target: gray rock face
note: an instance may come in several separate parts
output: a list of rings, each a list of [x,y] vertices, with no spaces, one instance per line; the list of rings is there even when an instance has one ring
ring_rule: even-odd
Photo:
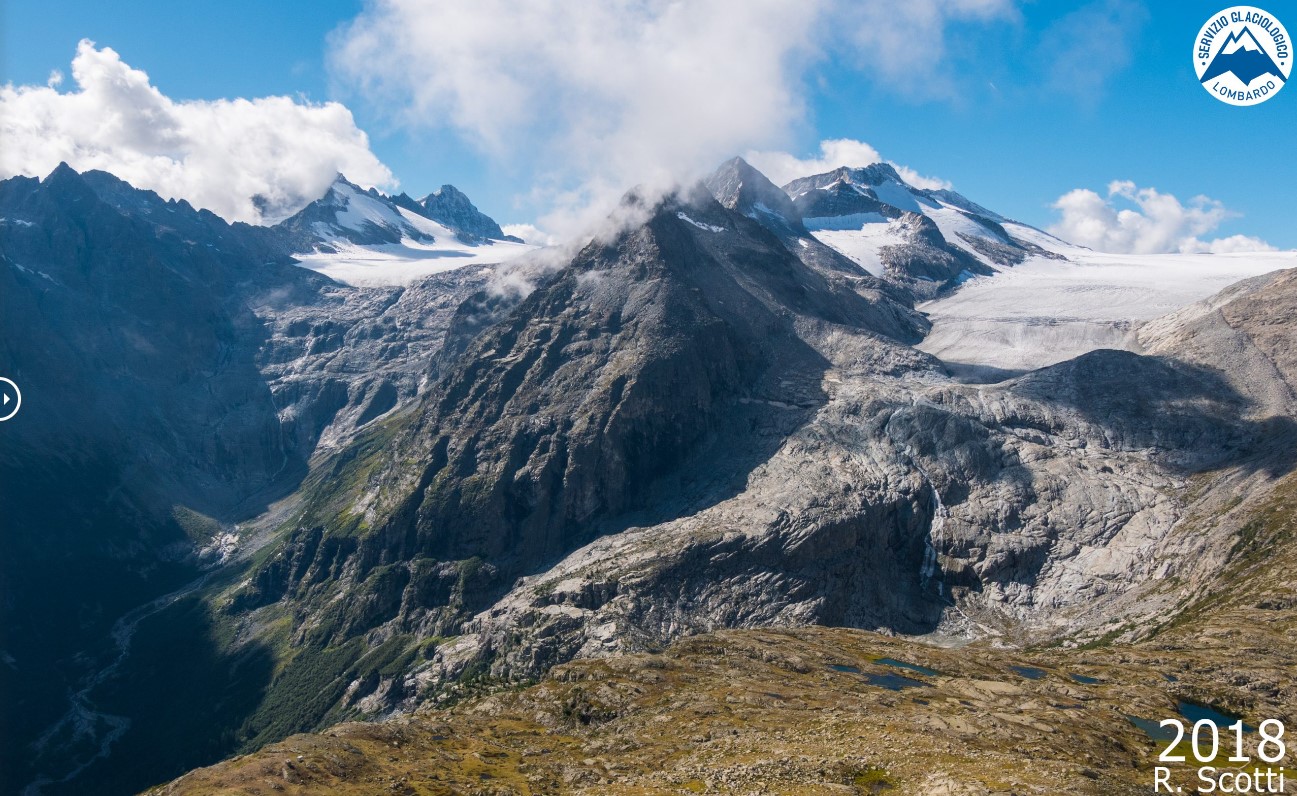
[[[939,292],[973,275],[992,275],[993,271],[963,249],[950,245],[932,220],[918,213],[903,212],[897,224],[906,243],[883,247],[879,253],[889,275],[906,285],[920,299],[931,299]]]
[[[524,579],[493,607],[478,614],[433,665],[410,676],[422,687],[487,660],[499,673],[536,672],[567,658],[657,647],[680,635],[729,626],[817,623],[1016,638],[1113,625],[1173,608],[1163,578],[1192,585],[1213,576],[1227,559],[1232,529],[1195,532],[1195,514],[1220,506],[1225,496],[1186,497],[1181,489],[1193,474],[1208,474],[1244,494],[1265,489],[1269,478],[1292,470],[1296,423],[1288,348],[1277,342],[1292,337],[1297,279],[1287,275],[1233,293],[1148,331],[1162,349],[1157,357],[1103,350],[993,387],[958,387],[927,376],[923,360],[908,361],[898,375],[885,376],[855,348],[833,341],[821,383],[827,398],[729,498],[675,520],[645,523],[586,545],[545,571]],[[1221,365],[1241,347],[1251,350],[1257,375],[1271,367],[1270,379],[1246,373],[1237,385]],[[1208,334],[1235,338],[1225,346],[1184,347]]]
[[[772,183],[762,174],[741,158],[736,157],[722,165],[704,180],[704,185],[723,207],[754,219],[780,237],[809,238],[802,223],[802,214],[786,194]]]
[[[1248,398],[1253,412],[1279,416],[1292,414],[1297,392],[1297,349],[1293,345],[1293,329],[1297,319],[1297,276],[1293,271],[1281,271],[1239,282],[1211,298],[1143,326],[1136,335],[1139,343],[1150,355],[1170,355],[1209,369],[1228,381],[1230,389]]]
[[[662,478],[678,479],[677,469],[724,433],[741,438],[753,406],[783,405],[796,415],[820,401],[817,378],[805,376],[823,368],[822,356],[803,338],[802,326],[841,328],[858,335],[890,329],[897,310],[879,306],[843,284],[830,282],[795,258],[764,228],[701,195],[688,201],[673,199],[652,210],[651,220],[608,243],[593,242],[568,266],[477,339],[429,392],[396,442],[362,467],[376,474],[347,498],[346,515],[363,518],[368,530],[357,539],[353,528],[324,528],[333,545],[311,543],[317,564],[289,565],[301,545],[294,542],[257,577],[251,605],[286,594],[316,604],[341,588],[366,591],[376,567],[420,559],[488,562],[503,580],[582,544],[628,513],[665,505],[652,497]],[[441,627],[454,616],[445,605],[421,602],[420,593],[445,594],[445,589],[413,585],[385,619]],[[344,583],[317,580],[309,574],[337,557],[346,556]],[[371,618],[346,617],[340,625],[353,631]],[[302,527],[297,539],[319,537],[317,528]]]
[[[839,624],[901,632],[1036,638],[1167,607],[1143,588],[1161,576],[1209,571],[1219,557],[1167,557],[1192,508],[1180,492],[1195,473],[1264,473],[1271,439],[1291,434],[1291,402],[1280,420],[1257,416],[1253,395],[1177,344],[1147,355],[1101,351],[991,387],[949,382],[937,363],[878,326],[877,310],[827,272],[790,256],[789,236],[705,200],[671,200],[611,242],[593,244],[469,344],[397,434],[390,456],[367,459],[359,469],[373,474],[298,530],[240,597],[250,606],[285,598],[305,620],[301,643],[335,643],[359,633],[456,636],[370,708],[411,707],[415,695],[469,670],[530,676],[568,658],[657,647],[681,635],[732,626]],[[725,179],[708,186],[723,197],[743,197],[741,181]],[[340,512],[363,523],[333,529],[326,517]],[[933,232],[913,213],[916,246]],[[337,594],[359,595],[349,609]]]
[[[18,177],[0,183],[0,371],[24,391],[23,411],[5,426],[0,455],[0,503],[5,513],[0,561],[0,623],[5,627],[0,683],[0,733],[12,741],[0,754],[0,790],[19,789],[40,771],[70,771],[102,742],[118,717],[94,714],[89,703],[75,703],[91,733],[29,746],[67,715],[68,702],[124,642],[118,618],[175,590],[194,588],[203,569],[224,555],[218,545],[237,538],[235,524],[256,517],[299,486],[317,450],[330,450],[413,401],[460,302],[485,284],[489,271],[479,267],[446,273],[405,289],[349,289],[291,263],[292,239],[281,229],[231,225],[204,211],[136,189],[101,171],[80,175],[63,165],[43,181]],[[200,675],[223,677],[215,651]],[[159,720],[157,715],[132,714],[143,726]],[[204,655],[201,638],[187,654]]]
[[[283,430],[303,457],[319,456],[340,448],[367,425],[410,403],[425,385],[431,365],[449,329],[457,307],[490,280],[491,268],[471,267],[437,274],[404,288],[354,288],[336,284],[313,273],[298,278],[305,284],[293,290],[281,280],[265,280],[247,285],[246,302],[264,326],[266,338],[257,351],[256,364],[271,391]]]
[[[920,300],[927,300],[973,276],[990,274],[994,272],[973,254],[980,255],[999,267],[1019,264],[1028,256],[1061,257],[1030,242],[1012,237],[1002,225],[1007,219],[949,190],[920,189],[910,185],[889,164],[881,163],[862,168],[844,168],[795,180],[782,188],[792,199],[798,218],[811,230],[855,230],[868,223],[894,222],[904,242],[886,247],[880,252],[886,277],[900,284]],[[950,206],[981,230],[979,234],[956,233],[957,240],[947,240],[928,214],[945,206]]]
[[[523,242],[518,238],[504,234],[497,222],[477,209],[466,195],[451,185],[444,185],[417,203],[422,209],[423,215],[456,231],[469,242],[476,240],[501,240]]]

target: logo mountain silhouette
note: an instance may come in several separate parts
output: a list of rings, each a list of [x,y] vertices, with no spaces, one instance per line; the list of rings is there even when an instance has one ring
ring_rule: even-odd
[[[1248,28],[1244,27],[1237,34],[1232,33],[1227,37],[1201,78],[1202,83],[1230,72],[1246,86],[1258,77],[1268,73],[1276,77],[1282,82],[1287,82],[1280,69],[1266,52]],[[1225,52],[1231,44],[1239,44],[1237,48],[1230,53]]]

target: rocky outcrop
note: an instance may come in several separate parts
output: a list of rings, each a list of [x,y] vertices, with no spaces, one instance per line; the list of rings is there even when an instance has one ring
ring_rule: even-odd
[[[937,362],[879,333],[877,307],[801,260],[765,225],[705,199],[673,199],[652,209],[646,222],[591,244],[520,303],[460,311],[496,320],[443,369],[421,406],[359,470],[369,474],[317,517],[293,538],[325,538],[304,568],[276,557],[242,599],[250,606],[285,597],[305,621],[302,638],[342,639],[360,632],[454,635],[429,664],[409,673],[402,700],[470,670],[532,676],[568,658],[658,647],[682,635],[735,626],[839,624],[898,632],[1039,637],[1103,622],[1106,607],[1134,610],[1135,587],[1167,574],[1166,541],[1191,512],[1178,492],[1194,474],[1252,469],[1274,427],[1250,411],[1251,400],[1210,366],[1173,355],[1101,351],[994,386],[961,386],[945,379]],[[362,599],[313,617],[311,606],[336,605],[340,591]],[[467,570],[482,580],[471,591],[461,588]],[[341,514],[355,521],[332,528],[327,518]]]
[[[430,366],[450,328],[458,307],[491,280],[491,268],[470,267],[437,274],[403,288],[351,288],[298,268],[294,277],[303,284],[295,289],[276,279],[260,279],[245,285],[246,302],[264,325],[265,337],[257,351],[256,362],[273,395],[280,421],[295,449],[304,457],[326,455],[347,443],[366,426],[411,403],[426,385]]]
[[[878,253],[890,276],[905,285],[920,299],[932,298],[939,292],[974,276],[993,274],[992,270],[963,249],[950,245],[932,220],[919,213],[903,212],[897,223],[897,230],[905,243],[885,246]]]
[[[425,558],[444,561],[483,560],[496,569],[499,585],[600,535],[619,531],[637,511],[678,512],[697,501],[715,501],[715,478],[742,479],[745,467],[762,459],[823,400],[822,375],[827,363],[818,347],[837,335],[878,342],[898,364],[917,359],[876,333],[890,331],[897,309],[874,302],[806,266],[760,225],[701,194],[643,209],[648,221],[593,243],[473,342],[430,391],[395,443],[361,468],[376,475],[354,485],[341,510],[364,520],[343,566],[347,581],[310,583],[274,561],[267,566],[288,582],[274,588],[257,581],[268,599],[285,592],[310,605],[341,588],[360,589],[375,568]],[[445,605],[419,602],[416,589],[386,619],[410,626],[445,624]],[[334,527],[325,533],[353,537],[355,529]],[[306,512],[326,523],[335,506],[326,512]]]
[[[1010,236],[1003,225],[1008,220],[948,189],[922,189],[911,185],[889,164],[879,163],[861,168],[842,167],[829,172],[794,180],[783,187],[804,227],[817,232],[850,232],[870,225],[889,224],[889,237],[898,241],[882,246],[877,253],[886,277],[920,300],[928,300],[976,276],[994,274],[994,267],[1016,266],[1029,256],[1063,257],[1031,242]]]
[[[1292,271],[1283,271],[1241,281],[1213,297],[1143,326],[1137,334],[1137,342],[1150,354],[1170,355],[1208,369],[1230,385],[1230,389],[1248,398],[1253,412],[1269,415],[1293,415],[1297,405],[1297,355],[1292,344],[1294,327],[1297,323],[1297,275]]]
[[[736,157],[724,163],[704,180],[704,185],[717,201],[725,208],[749,217],[757,221],[780,237],[809,238],[802,222],[802,214],[786,194],[761,173],[741,158]]]
[[[106,666],[128,673],[113,662],[139,621],[169,603],[164,595],[198,588],[203,570],[229,558],[240,545],[240,526],[298,488],[317,450],[332,450],[408,405],[419,391],[458,303],[484,285],[490,272],[480,267],[452,271],[403,289],[360,289],[345,287],[293,264],[285,230],[227,223],[211,213],[134,188],[103,171],[81,174],[63,165],[43,180],[16,177],[0,184],[0,373],[18,382],[25,396],[21,413],[5,425],[0,467],[5,555],[0,558],[0,621],[7,630],[0,651],[1,733],[13,741],[0,756],[0,790],[19,789],[41,771],[73,770],[119,733],[116,715],[101,719],[79,693]],[[213,652],[203,676],[224,677]],[[74,720],[79,723],[75,737],[52,731]],[[176,634],[196,633],[188,616]],[[191,651],[201,657],[204,638]],[[31,747],[48,730],[50,740]]]
[[[439,649],[437,662],[411,676],[424,686],[484,664],[501,674],[536,673],[564,659],[659,647],[679,635],[735,626],[842,624],[901,631],[1030,638],[1094,628],[1144,627],[1219,573],[1231,556],[1239,526],[1204,520],[1225,508],[1227,494],[1264,495],[1273,479],[1294,467],[1294,404],[1270,404],[1283,385],[1245,374],[1249,387],[1234,383],[1221,366],[1238,353],[1235,342],[1209,356],[1184,343],[1199,338],[1205,307],[1147,331],[1164,346],[1159,356],[1102,350],[991,388],[922,382],[923,362],[906,362],[899,378],[885,377],[848,347],[831,352],[823,380],[826,398],[730,496],[676,520],[645,523],[590,543],[520,584],[464,626],[465,634]],[[1235,320],[1228,334],[1256,335],[1256,368],[1285,372],[1283,340],[1294,279],[1264,280],[1271,293],[1242,286],[1210,313]],[[1184,493],[1188,483],[1219,484],[1230,492]]]
[[[444,185],[417,203],[425,216],[455,231],[467,242],[490,240],[500,240],[516,242],[523,242],[518,238],[504,234],[496,221],[478,210],[472,203],[467,196],[452,185]]]

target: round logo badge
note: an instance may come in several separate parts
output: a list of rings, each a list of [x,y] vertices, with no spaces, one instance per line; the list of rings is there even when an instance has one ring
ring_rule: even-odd
[[[1292,69],[1292,43],[1285,28],[1271,13],[1252,6],[1234,6],[1223,10],[1207,21],[1200,30],[1193,49],[1194,65],[1201,84],[1215,99],[1237,106],[1255,105],[1270,99],[1284,87]]]

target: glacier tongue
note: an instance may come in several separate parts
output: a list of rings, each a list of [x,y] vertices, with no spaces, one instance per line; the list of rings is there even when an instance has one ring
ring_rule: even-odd
[[[1139,350],[1132,333],[1140,324],[1199,301],[1246,277],[1297,266],[1297,253],[1116,255],[1071,246],[1065,250],[1068,262],[1035,257],[990,277],[972,279],[957,291],[919,306],[933,322],[932,333],[916,347],[941,359],[958,374],[982,381],[1054,364],[1102,348]],[[1021,229],[1011,224],[1015,237]]]

